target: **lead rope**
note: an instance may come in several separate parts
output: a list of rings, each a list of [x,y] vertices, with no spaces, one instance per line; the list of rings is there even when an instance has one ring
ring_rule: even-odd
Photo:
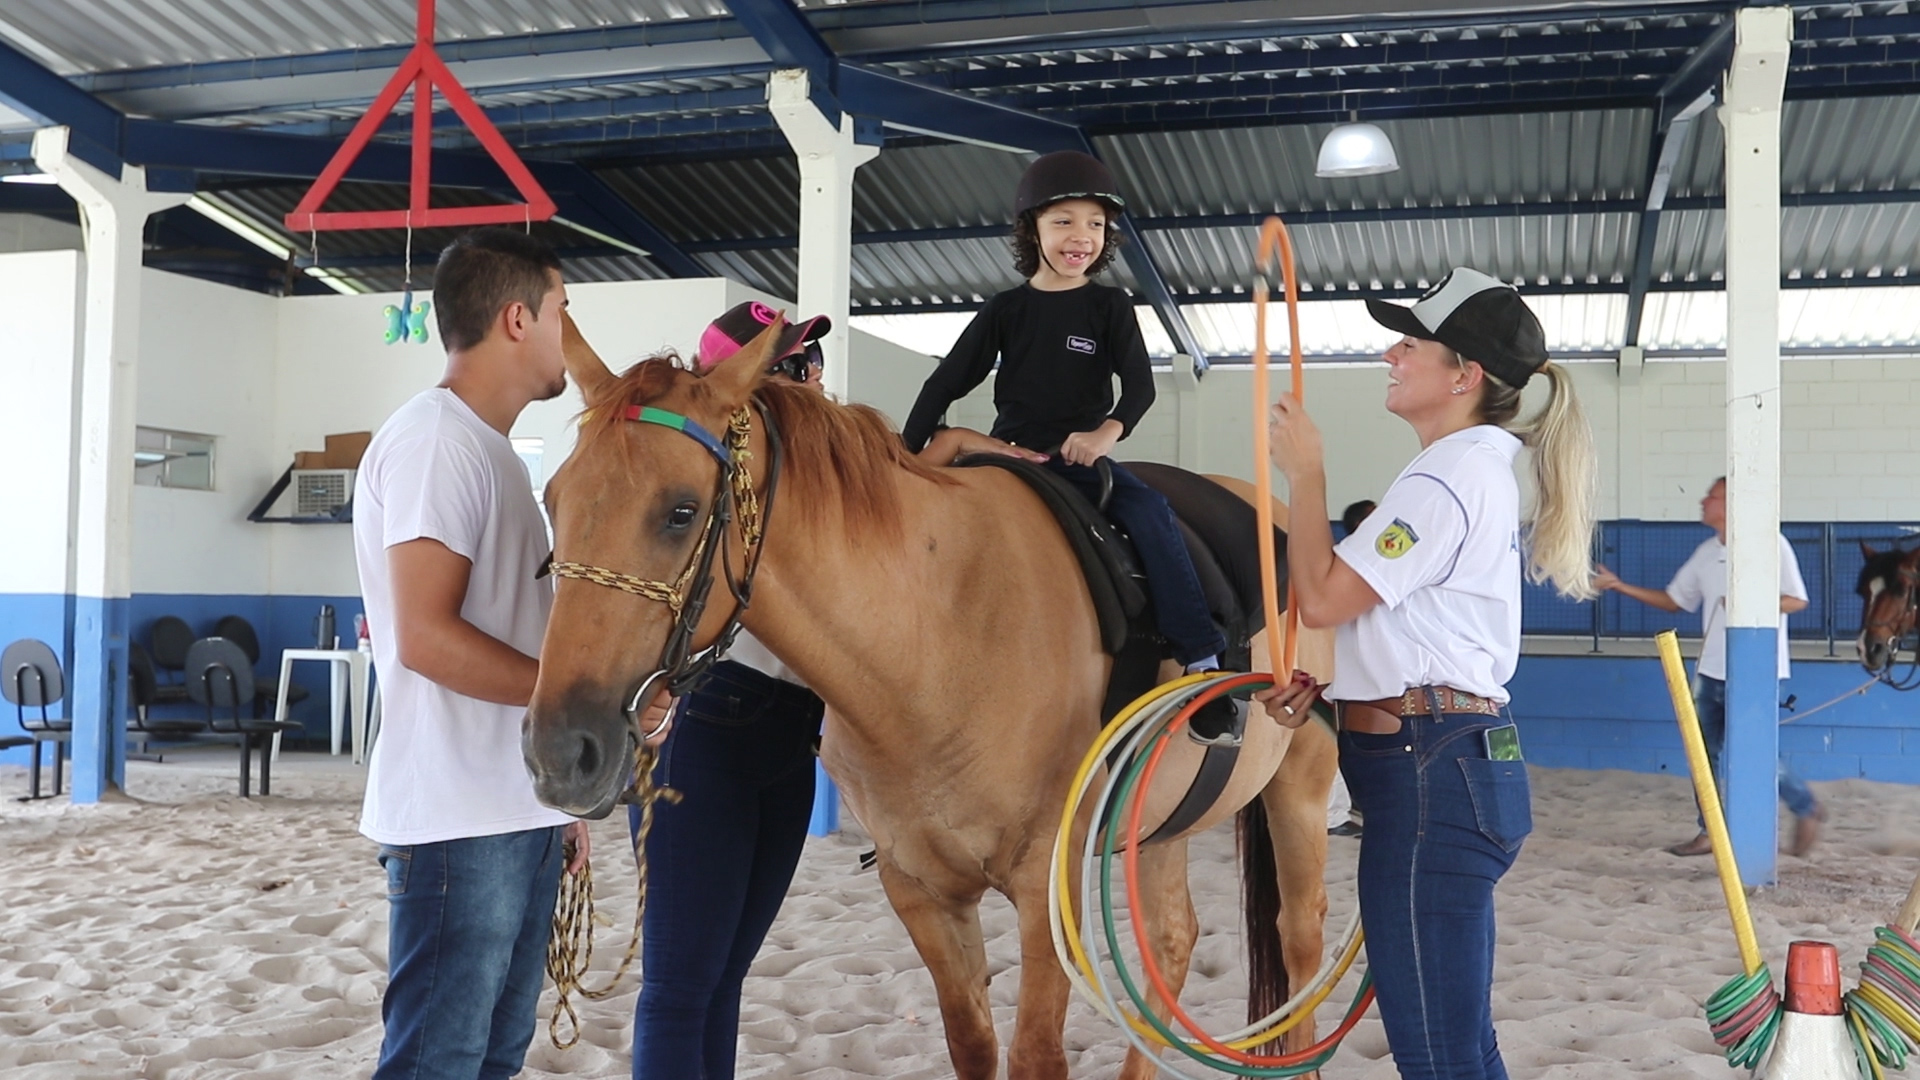
[[[630,940],[620,964],[608,982],[599,988],[586,987],[584,980],[592,960],[595,911],[590,860],[584,862],[578,874],[562,873],[547,953],[547,974],[554,982],[558,997],[549,1024],[549,1037],[556,1049],[567,1050],[579,1042],[583,1028],[571,998],[576,993],[589,1000],[601,1000],[614,995],[636,957],[640,946],[648,888],[648,871],[643,849],[652,824],[654,804],[660,800],[678,804],[682,794],[674,789],[654,786],[651,778],[658,751],[643,740],[637,740],[634,756],[634,781],[620,801],[639,806],[640,819],[631,848],[637,871],[637,896]],[[563,1042],[560,1024],[563,1013],[573,1031]],[[571,845],[565,854],[571,862]]]

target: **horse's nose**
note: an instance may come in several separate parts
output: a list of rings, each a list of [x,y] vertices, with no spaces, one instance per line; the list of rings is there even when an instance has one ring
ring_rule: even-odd
[[[523,755],[534,782],[536,797],[544,804],[581,817],[604,817],[611,808],[618,789],[620,763],[600,734],[592,730],[573,726],[560,726],[541,731],[543,725],[528,723],[523,729]]]

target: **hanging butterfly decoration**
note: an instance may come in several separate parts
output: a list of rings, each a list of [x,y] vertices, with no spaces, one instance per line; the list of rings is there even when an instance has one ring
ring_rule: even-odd
[[[404,294],[400,306],[388,305],[382,310],[387,322],[383,337],[385,343],[390,345],[409,340],[415,343],[425,343],[428,339],[427,316],[432,304],[424,300],[414,304],[412,291],[409,287]]]

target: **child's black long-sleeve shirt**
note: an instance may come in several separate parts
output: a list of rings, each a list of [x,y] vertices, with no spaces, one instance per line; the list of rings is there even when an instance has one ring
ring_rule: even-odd
[[[1093,430],[1110,417],[1122,423],[1124,439],[1144,415],[1155,396],[1150,364],[1129,296],[1119,288],[1092,283],[1065,291],[1042,291],[1026,283],[991,297],[923,386],[902,433],[908,447],[916,452],[926,444],[949,406],[985,381],[997,356],[1001,362],[993,393],[997,412],[992,436],[1040,453],[1053,450],[1071,433]],[[1119,402],[1113,400],[1112,379],[1117,373],[1121,386]]]

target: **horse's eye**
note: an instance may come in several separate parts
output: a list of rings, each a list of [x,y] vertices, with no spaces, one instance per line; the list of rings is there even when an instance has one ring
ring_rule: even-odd
[[[693,523],[698,506],[692,502],[687,502],[674,507],[669,513],[667,524],[670,529],[685,529]]]

